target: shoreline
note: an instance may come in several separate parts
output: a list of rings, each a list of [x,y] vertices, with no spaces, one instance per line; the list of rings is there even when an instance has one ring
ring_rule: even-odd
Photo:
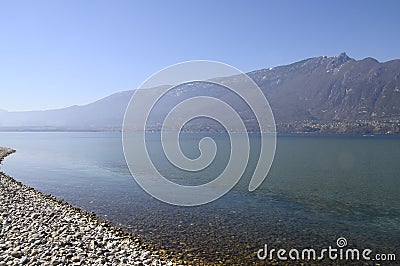
[[[16,150],[8,148],[0,147],[0,163],[9,155],[16,152]]]
[[[120,228],[112,226],[110,222],[98,219],[93,213],[89,213],[51,195],[45,194],[25,185],[0,171],[0,266],[7,265],[87,265],[177,265],[187,264],[183,261],[173,262],[174,258],[167,261],[166,254],[161,254],[141,241],[139,237],[124,231]],[[0,162],[16,150],[0,147]]]
[[[302,131],[290,132],[275,132],[277,137],[296,136],[328,137],[367,137],[393,137],[397,138],[400,137],[400,132],[392,133],[381,133],[363,132],[359,133],[345,132],[321,132],[317,131],[313,132]],[[0,129],[0,133],[121,133],[122,135],[122,130],[55,130],[51,129],[47,130],[37,129],[39,130],[31,129],[33,130],[5,129]],[[185,131],[181,133],[190,134],[225,134],[225,132],[215,131]],[[260,134],[260,132],[249,131],[245,132],[230,132],[236,134]],[[162,131],[153,131],[150,130],[145,133],[159,133]],[[262,134],[268,134],[267,132]]]

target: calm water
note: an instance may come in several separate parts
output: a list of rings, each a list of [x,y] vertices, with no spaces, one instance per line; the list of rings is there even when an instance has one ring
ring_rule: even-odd
[[[229,259],[241,263],[259,263],[254,253],[265,244],[278,248],[294,248],[335,246],[337,237],[346,237],[350,247],[371,248],[375,252],[398,252],[400,245],[400,138],[389,137],[278,137],[276,157],[270,173],[260,188],[253,192],[246,191],[252,167],[255,162],[253,158],[243,178],[233,190],[219,200],[203,206],[189,208],[170,206],[151,197],[141,190],[130,175],[125,162],[119,133],[0,133],[0,145],[14,148],[18,151],[4,161],[1,170],[26,184],[46,193],[54,195],[86,210],[92,211],[137,234],[157,248],[163,248],[189,261],[198,256],[210,261],[225,261]],[[172,180],[184,184],[197,184],[207,182],[220,172],[225,163],[229,144],[223,135],[212,135],[216,140],[220,154],[213,165],[203,172],[193,175],[189,175],[170,166],[161,154],[157,137],[150,136],[149,146],[155,162],[163,173],[168,174]],[[182,142],[183,151],[190,157],[198,156],[197,146],[200,135],[184,135]],[[258,137],[252,136],[252,146],[257,147]],[[257,148],[252,155],[257,157]]]

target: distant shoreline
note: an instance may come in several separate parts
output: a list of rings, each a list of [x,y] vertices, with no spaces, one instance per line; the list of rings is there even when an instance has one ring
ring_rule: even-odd
[[[296,132],[292,133],[276,133],[276,137],[340,137],[366,137],[389,138],[400,138],[400,133],[386,134],[367,134],[345,133],[329,133],[307,132]],[[1,130],[0,128],[0,133],[119,133],[123,134],[121,130],[10,130]],[[216,134],[214,135],[222,134],[226,134],[223,132],[199,131],[187,131],[189,132],[184,131],[183,134]],[[252,135],[259,134],[259,132],[247,132],[247,134]],[[160,131],[146,131],[146,133],[156,133],[160,133]],[[233,132],[233,134],[242,134],[237,132]],[[138,133],[142,131],[140,131],[134,131]]]

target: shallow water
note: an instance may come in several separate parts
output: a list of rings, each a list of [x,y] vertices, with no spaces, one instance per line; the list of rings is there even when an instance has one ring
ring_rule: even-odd
[[[137,234],[157,248],[171,251],[185,259],[192,260],[197,256],[212,261],[247,263],[260,263],[254,253],[266,244],[279,248],[294,248],[335,246],[337,237],[346,237],[349,247],[370,248],[375,252],[397,252],[400,247],[400,139],[395,137],[331,137],[287,136],[278,138],[275,160],[267,178],[255,192],[247,192],[249,177],[256,161],[257,149],[252,153],[251,161],[244,177],[234,189],[219,200],[203,206],[186,208],[167,205],[149,196],[138,186],[129,173],[123,154],[120,133],[0,133],[0,145],[13,148],[18,151],[4,161],[1,170],[18,180],[43,192],[54,195],[86,210],[92,211]],[[150,136],[149,151],[162,172],[169,175],[171,180],[184,184],[200,184],[211,180],[224,168],[230,145],[225,136],[214,134],[220,153],[214,164],[203,172],[189,175],[170,166],[162,155],[157,136]],[[183,136],[182,145],[184,152],[192,158],[198,155],[198,139],[204,135],[188,134]],[[257,148],[258,136],[251,136],[252,145]]]

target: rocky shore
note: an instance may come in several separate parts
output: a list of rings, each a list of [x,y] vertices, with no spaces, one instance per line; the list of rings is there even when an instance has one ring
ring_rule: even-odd
[[[0,163],[2,162],[5,157],[15,152],[15,150],[8,148],[0,147]]]
[[[7,265],[143,265],[177,265],[163,259],[154,251],[142,244],[139,238],[126,233],[119,229],[111,226],[108,222],[101,221],[93,215],[59,200],[52,196],[41,193],[27,186],[0,172],[0,266]],[[16,151],[14,150],[0,147],[0,162],[8,155]]]

